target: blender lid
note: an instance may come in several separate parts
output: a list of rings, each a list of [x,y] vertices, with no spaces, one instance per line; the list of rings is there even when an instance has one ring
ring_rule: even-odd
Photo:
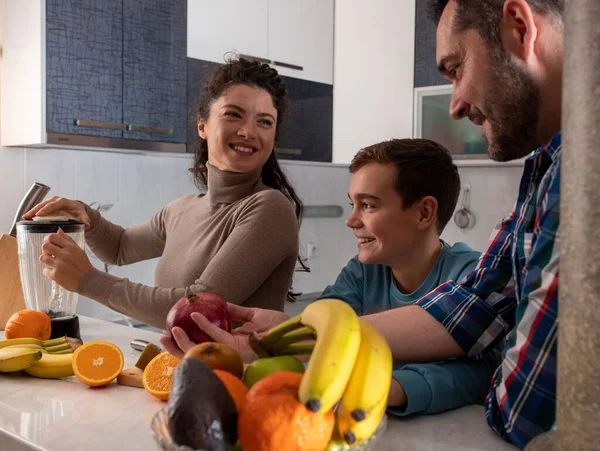
[[[17,231],[21,230],[30,233],[56,233],[60,227],[65,233],[70,233],[79,232],[84,230],[84,223],[64,217],[54,216],[49,216],[47,217],[37,217],[33,220],[24,220],[16,223]]]

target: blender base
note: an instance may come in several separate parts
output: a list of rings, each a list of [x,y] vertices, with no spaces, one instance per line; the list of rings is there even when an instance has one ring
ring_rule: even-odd
[[[74,316],[67,317],[51,318],[51,334],[50,339],[61,337],[65,336],[73,338],[81,339],[80,332],[79,320],[77,315],[72,315]]]

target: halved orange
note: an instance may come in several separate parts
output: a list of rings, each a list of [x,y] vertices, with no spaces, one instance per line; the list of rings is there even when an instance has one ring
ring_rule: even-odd
[[[106,385],[116,378],[122,370],[124,365],[124,359],[123,354],[119,347],[110,342],[102,341],[92,341],[81,346],[76,349],[73,356],[73,372],[80,382],[92,387],[96,387]]]
[[[172,384],[172,378],[175,369],[181,360],[173,356],[167,351],[163,351],[149,362],[144,370],[142,378],[142,383],[144,387],[150,394],[163,401],[167,401],[169,397]]]

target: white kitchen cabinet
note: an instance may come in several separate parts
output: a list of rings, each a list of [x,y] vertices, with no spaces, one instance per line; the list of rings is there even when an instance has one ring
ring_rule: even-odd
[[[329,84],[333,84],[333,66],[334,0],[269,0],[269,21],[268,58],[274,62],[274,66],[280,74],[287,76]],[[297,69],[286,65],[298,66]]]
[[[268,0],[188,0],[188,57],[219,63],[223,63],[225,54],[231,51],[260,58],[267,58],[268,16]]]
[[[226,53],[233,52],[263,59],[285,76],[329,84],[333,84],[333,52],[334,0],[222,0],[218,2],[211,0],[188,0],[188,57],[223,64]]]

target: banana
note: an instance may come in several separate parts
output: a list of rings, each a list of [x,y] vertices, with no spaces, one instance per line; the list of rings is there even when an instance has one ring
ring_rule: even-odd
[[[29,367],[25,369],[26,373],[32,376],[43,378],[59,378],[73,376],[74,374],[72,367],[73,353],[69,353],[67,354],[44,354],[41,359]]]
[[[0,349],[0,372],[10,372],[19,371],[27,368],[35,362],[40,360],[42,356],[42,352],[38,350],[26,348],[10,347],[8,348]]]
[[[392,375],[392,367],[393,363],[391,351],[385,338],[372,326],[360,319],[361,340],[358,355],[349,381],[339,406],[337,414],[339,433],[349,445],[359,444],[368,439],[375,431],[385,413]]]
[[[22,344],[18,345],[13,345],[2,348],[0,348],[0,350],[13,348],[30,349],[38,350],[44,353],[48,352],[44,347],[36,344]]]
[[[353,369],[360,345],[360,324],[357,316],[353,309],[345,302],[335,299],[321,299],[310,304],[301,314],[300,323],[315,330],[317,338],[305,373],[299,388],[298,398],[310,410],[314,412],[325,413],[331,410],[343,394]]]
[[[24,338],[16,338],[10,339],[0,340],[0,348],[12,346],[31,345],[36,345],[45,348],[69,343],[69,339],[66,337],[61,337],[50,340],[40,340],[33,338],[26,337]]]

